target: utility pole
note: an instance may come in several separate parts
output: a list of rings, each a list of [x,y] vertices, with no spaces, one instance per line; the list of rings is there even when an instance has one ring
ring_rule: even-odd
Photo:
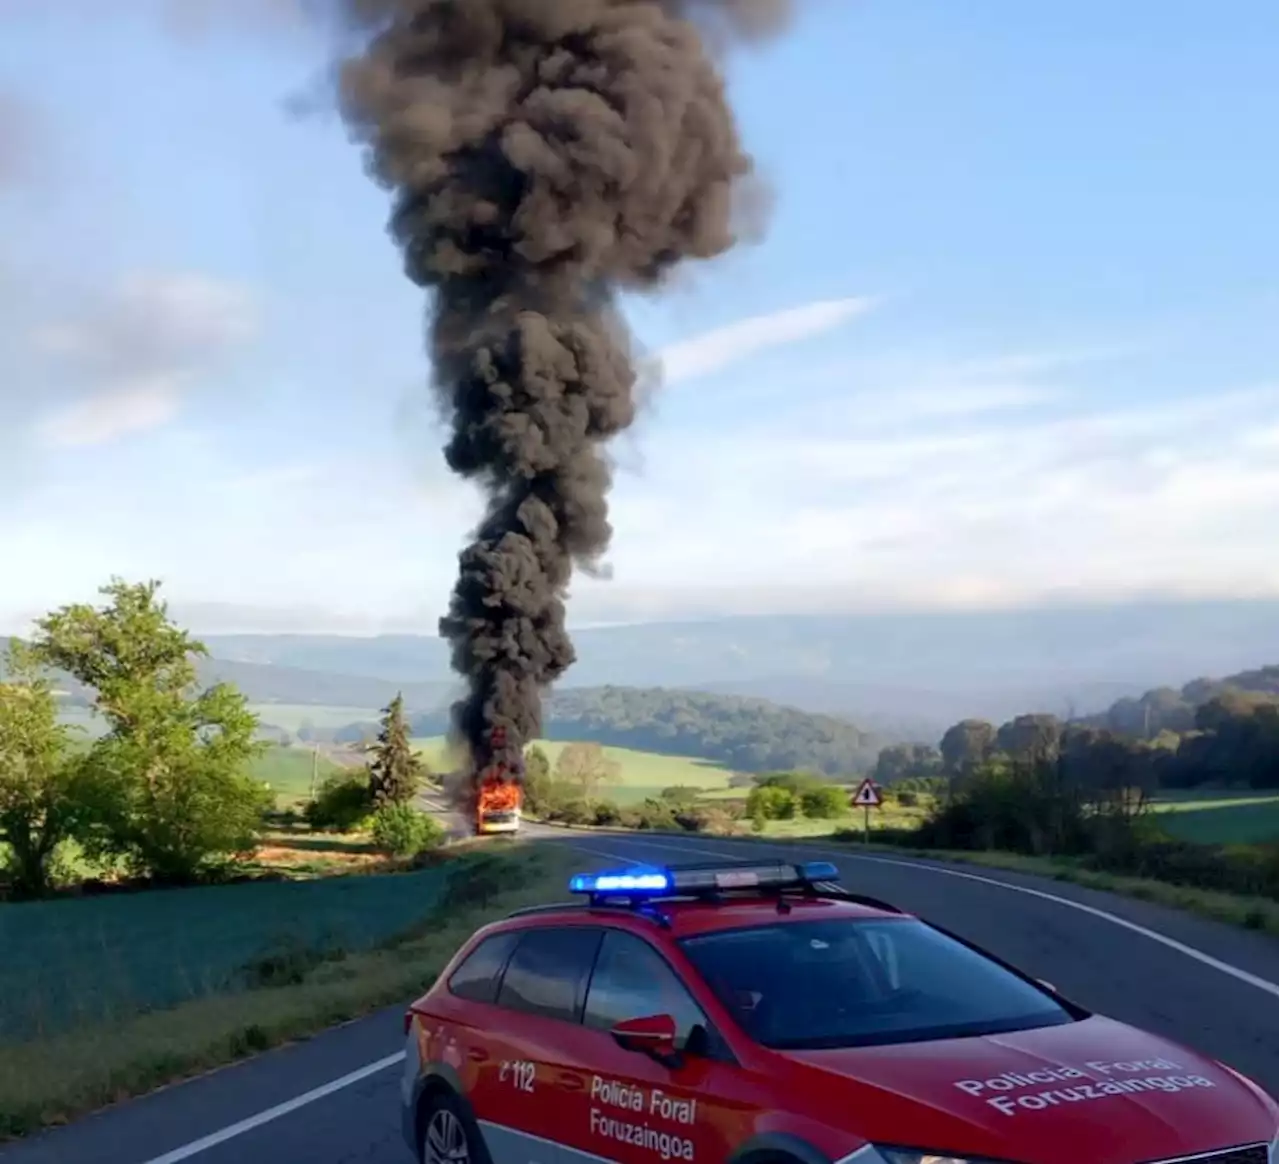
[[[313,743],[312,754],[312,764],[310,786],[309,800],[314,803],[316,791],[316,787],[318,775],[318,745]]]

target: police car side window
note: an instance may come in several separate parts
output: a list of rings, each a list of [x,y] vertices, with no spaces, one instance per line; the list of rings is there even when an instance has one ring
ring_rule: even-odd
[[[607,1030],[623,1020],[666,1014],[675,1018],[678,1046],[683,1047],[695,1026],[710,1027],[706,1017],[667,963],[649,944],[634,936],[618,930],[606,930],[589,984],[583,1020],[585,1026],[598,1030]]]
[[[499,977],[518,936],[518,932],[507,931],[489,937],[481,941],[458,966],[447,982],[449,992],[457,997],[471,1001],[493,1003],[496,999]]]
[[[499,1006],[543,1017],[577,1023],[587,980],[601,937],[600,930],[593,927],[534,928],[523,932],[503,974],[497,1001]]]

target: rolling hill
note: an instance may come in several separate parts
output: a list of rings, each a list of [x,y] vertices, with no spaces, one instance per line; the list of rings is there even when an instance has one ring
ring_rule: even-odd
[[[816,713],[845,716],[887,737],[935,740],[950,723],[969,715],[999,721],[1032,709],[1076,716],[1102,711],[1117,700],[1196,675],[1221,675],[1249,667],[1271,654],[1280,635],[1280,615],[1275,601],[1188,601],[994,612],[766,616],[576,629],[578,660],[559,688],[611,686],[686,688],[766,700]],[[424,711],[442,705],[452,687],[446,645],[436,637],[394,634],[367,638],[326,635],[205,635],[205,640],[220,666],[243,665],[239,680],[256,701],[381,706],[389,687],[404,687],[408,705]],[[375,680],[377,695],[355,697],[361,680]]]
[[[882,742],[846,720],[808,713],[759,700],[690,690],[607,686],[599,688],[571,688],[555,691],[544,707],[543,737],[553,741],[588,741],[660,755],[704,758],[732,770],[748,772],[806,769],[834,776],[864,772],[873,765]],[[410,717],[414,737],[433,737],[445,734],[449,727],[447,708]],[[376,724],[363,721],[336,732],[334,739],[352,743],[376,730]]]
[[[1273,651],[1280,632],[1277,604],[1265,601],[1189,601],[995,612],[764,616],[587,628],[574,632],[579,659],[559,686],[558,693],[606,686],[681,689],[775,704],[855,723],[884,740],[936,741],[948,725],[968,716],[998,722],[1032,710],[1074,718],[1092,716],[1168,684],[1181,689],[1188,675],[1222,675],[1255,665]],[[199,663],[202,681],[232,680],[271,718],[269,705],[287,705],[294,721],[299,707],[366,709],[370,716],[401,690],[411,712],[439,712],[457,689],[443,641],[427,635],[348,636],[344,635],[201,635],[214,656]],[[70,700],[84,702],[84,694],[68,684]]]

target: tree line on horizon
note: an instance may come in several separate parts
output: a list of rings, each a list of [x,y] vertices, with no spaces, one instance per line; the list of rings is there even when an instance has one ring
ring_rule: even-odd
[[[892,784],[906,780],[937,779],[947,782],[997,758],[1017,762],[1064,757],[1135,789],[1187,789],[1205,786],[1244,789],[1276,789],[1280,754],[1277,736],[1277,666],[1271,665],[1219,679],[1197,679],[1177,689],[1157,688],[1138,699],[1121,699],[1103,712],[1064,721],[1049,713],[1026,713],[998,726],[984,719],[965,719],[949,727],[936,747],[924,744],[892,744],[880,750],[872,776],[881,783]]]

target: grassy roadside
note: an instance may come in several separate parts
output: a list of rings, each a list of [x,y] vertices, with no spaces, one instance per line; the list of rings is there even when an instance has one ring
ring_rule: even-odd
[[[462,941],[478,926],[523,905],[562,898],[575,856],[554,849],[518,847],[500,855],[482,855],[452,879],[445,901],[433,914],[380,948],[295,968],[283,984],[230,995],[212,995],[166,1010],[152,1011],[111,1025],[87,1026],[55,1038],[0,1047],[0,1141],[11,1139],[245,1057],[410,998],[425,988]]]
[[[856,848],[869,848],[879,854],[908,856],[1035,875],[1191,912],[1210,919],[1277,936],[1278,902],[1261,896],[1245,896],[1195,888],[1152,879],[1119,875],[1093,870],[1065,858],[1039,858],[997,851],[983,852],[913,849],[898,846],[873,844]]]
[[[846,849],[851,853],[864,852],[885,856],[911,857],[954,864],[971,865],[1033,875],[1187,911],[1209,919],[1276,936],[1279,931],[1277,901],[1262,896],[1244,896],[1183,886],[1153,879],[1117,875],[1090,869],[1067,858],[1040,858],[999,851],[932,850],[885,844],[844,841],[832,835],[779,837],[742,834],[726,838],[711,834],[654,830],[630,830],[629,835],[640,837],[670,835],[695,841],[700,837],[708,840],[725,839],[775,845],[783,841],[800,846],[820,846],[834,850]],[[573,831],[616,832],[616,828],[573,826]]]
[[[1093,870],[1072,859],[1036,857],[999,851],[933,850],[892,845],[840,842],[828,836],[824,843],[833,848],[847,848],[852,852],[861,850],[884,856],[912,857],[961,865],[973,865],[992,869],[1038,876],[1186,911],[1213,920],[1275,936],[1278,932],[1277,901],[1260,896],[1246,896],[1195,888],[1149,878],[1126,876]]]

